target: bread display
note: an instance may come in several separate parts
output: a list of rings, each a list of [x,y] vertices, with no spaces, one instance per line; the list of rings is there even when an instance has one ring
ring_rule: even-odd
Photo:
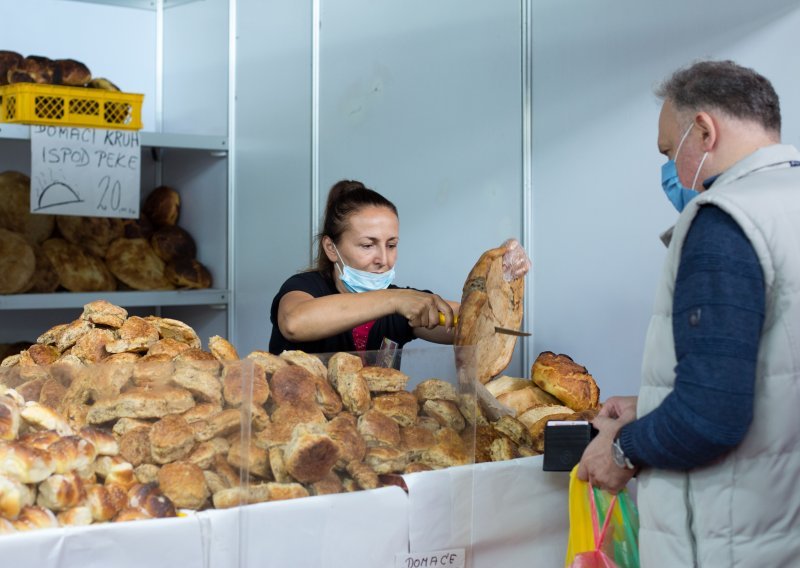
[[[537,454],[531,428],[540,421],[531,413],[490,420],[474,394],[460,392],[451,383],[433,377],[421,381],[409,390],[410,377],[398,370],[364,365],[358,356],[341,352],[327,358],[290,350],[278,356],[256,350],[242,359],[232,344],[221,337],[210,337],[206,351],[194,330],[180,321],[152,316],[138,317],[106,301],[98,300],[86,305],[76,320],[50,328],[32,345],[0,365],[0,478],[2,515],[13,524],[28,506],[53,512],[57,523],[65,524],[157,518],[175,513],[175,508],[202,509],[367,489],[395,483],[399,474],[463,465],[476,461],[502,460]],[[555,399],[544,393],[538,398],[544,417],[572,409],[545,404]],[[531,381],[504,379],[509,394],[533,388]]]
[[[457,365],[462,369],[474,367],[474,372],[480,382],[485,383],[505,369],[511,360],[516,342],[515,336],[495,332],[495,327],[519,330],[522,321],[524,285],[524,278],[505,279],[503,260],[508,250],[506,245],[486,251],[482,254],[470,272],[464,284],[454,342],[455,346],[472,346],[473,350],[464,350],[457,359]]]
[[[9,170],[0,173],[0,294],[51,293],[63,289],[74,292],[112,291],[118,288],[140,290],[200,289],[212,287],[212,273],[196,258],[197,247],[191,234],[176,224],[180,207],[180,197],[175,189],[159,187],[145,199],[140,219],[125,219],[32,213],[30,200],[31,186],[29,177],[21,172]],[[64,76],[77,76],[80,63],[72,60],[60,60],[53,63],[55,69],[73,69]],[[13,57],[0,50],[0,65]],[[41,60],[27,59],[31,67],[46,65]],[[150,219],[147,212],[156,218]]]
[[[0,50],[0,86],[9,84],[8,77],[9,71],[17,68],[24,58],[21,54],[13,51],[4,50]]]

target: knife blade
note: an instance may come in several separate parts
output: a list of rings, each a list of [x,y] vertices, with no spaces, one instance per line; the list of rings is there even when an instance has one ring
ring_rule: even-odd
[[[531,333],[527,332],[510,329],[497,326],[495,326],[495,332],[498,333],[522,337],[527,337],[532,335]]]

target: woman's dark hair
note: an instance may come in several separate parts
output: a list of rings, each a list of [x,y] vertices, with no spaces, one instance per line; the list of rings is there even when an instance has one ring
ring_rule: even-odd
[[[329,193],[324,214],[323,222],[320,233],[316,235],[317,247],[317,255],[315,265],[313,269],[319,271],[324,277],[330,277],[334,266],[325,253],[322,240],[323,236],[328,236],[334,243],[338,243],[341,236],[348,228],[348,220],[351,215],[366,207],[375,206],[388,208],[399,218],[397,209],[393,203],[375,191],[366,187],[362,182],[350,180],[342,180],[332,186]]]
[[[730,60],[724,61],[702,61],[677,71],[660,85],[656,90],[658,98],[671,100],[678,111],[690,110],[695,111],[711,108],[715,108],[735,118],[754,121],[761,125],[766,130],[780,134],[781,126],[781,117],[779,99],[770,81],[752,69],[741,66]]]

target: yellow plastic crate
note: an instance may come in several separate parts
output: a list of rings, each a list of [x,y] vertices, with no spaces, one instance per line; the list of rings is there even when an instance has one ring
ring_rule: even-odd
[[[0,122],[55,125],[137,130],[142,128],[141,115],[141,108],[144,95],[78,87],[70,87],[29,83],[18,83],[0,87]]]

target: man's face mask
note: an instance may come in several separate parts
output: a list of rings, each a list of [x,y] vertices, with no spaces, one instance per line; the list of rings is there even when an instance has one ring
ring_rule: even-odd
[[[676,161],[681,148],[683,144],[695,123],[691,123],[687,129],[681,139],[675,154],[675,158],[667,161],[662,167],[662,188],[668,198],[678,212],[682,212],[686,205],[692,199],[697,196],[699,192],[694,189],[701,169],[704,162],[708,155],[708,152],[705,153],[698,167],[693,180],[691,189],[685,187],[681,184],[676,167]]]
[[[335,245],[333,245],[337,255],[339,257],[342,267],[335,263],[341,279],[347,289],[352,292],[356,293],[381,290],[386,289],[393,282],[395,275],[395,271],[394,266],[386,272],[378,274],[361,270],[355,269],[345,264]]]

